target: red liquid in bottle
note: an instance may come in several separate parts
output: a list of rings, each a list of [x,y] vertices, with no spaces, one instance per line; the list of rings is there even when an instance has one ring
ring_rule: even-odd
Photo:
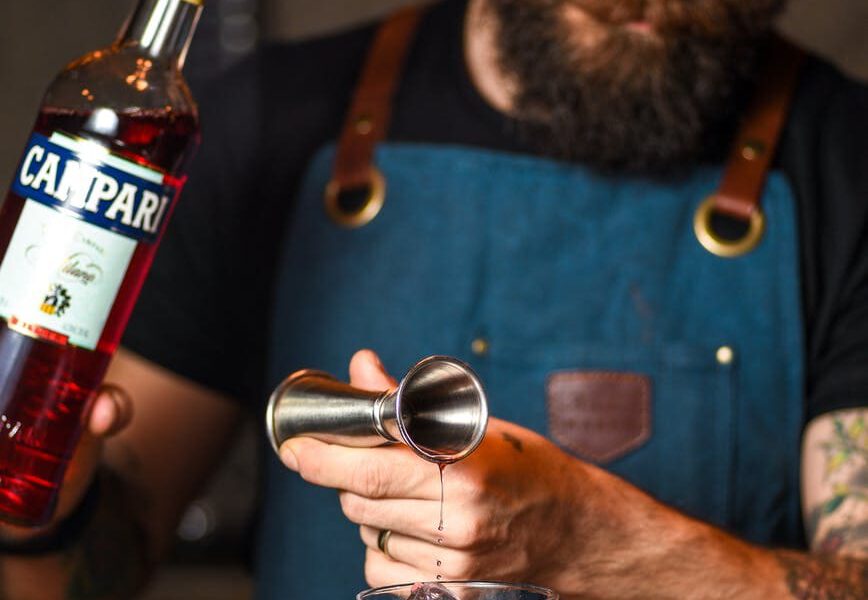
[[[136,246],[95,350],[88,350],[20,333],[10,328],[4,319],[0,319],[0,515],[5,520],[24,525],[45,524],[52,515],[65,471],[82,431],[93,393],[101,382],[112,354],[117,346],[159,243],[158,239],[152,243],[140,241]],[[118,129],[109,139],[85,131],[89,114],[47,109],[40,113],[34,131],[47,136],[56,131],[93,140],[125,159],[158,169],[169,174],[180,173],[198,141],[198,122],[195,114],[176,114],[169,111],[118,114]],[[0,212],[0,256],[5,255],[26,199],[10,191]]]

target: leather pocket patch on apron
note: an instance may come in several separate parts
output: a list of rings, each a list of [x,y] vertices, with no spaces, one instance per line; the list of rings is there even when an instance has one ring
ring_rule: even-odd
[[[554,373],[548,377],[546,393],[550,432],[552,438],[559,444],[577,454],[598,463],[606,463],[621,457],[645,443],[651,435],[651,382],[649,377],[641,374],[598,371],[571,371]]]

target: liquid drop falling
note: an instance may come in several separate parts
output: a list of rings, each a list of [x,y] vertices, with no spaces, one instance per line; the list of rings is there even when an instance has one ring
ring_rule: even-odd
[[[437,528],[438,532],[442,532],[444,529],[444,499],[445,495],[444,478],[444,471],[447,463],[438,464],[440,480],[440,507],[439,522]],[[443,538],[438,536],[435,541],[439,545],[443,545]],[[436,560],[436,565],[438,569],[442,566],[442,560]],[[438,572],[436,575],[436,580],[438,581],[442,580],[442,575]]]
[[[445,493],[444,480],[444,473],[446,466],[445,462],[438,465],[439,469],[441,494],[440,495],[440,514],[438,527],[438,531],[443,531],[444,526],[443,522],[444,518],[444,497]]]

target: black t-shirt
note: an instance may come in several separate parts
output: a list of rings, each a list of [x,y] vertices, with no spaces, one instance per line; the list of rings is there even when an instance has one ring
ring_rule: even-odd
[[[263,388],[268,322],[276,257],[296,189],[310,157],[321,145],[336,138],[375,28],[370,26],[336,36],[308,42],[267,47],[228,74],[200,98],[204,144],[124,337],[124,346],[187,378],[259,406],[269,391]],[[868,400],[868,87],[851,82],[822,61],[807,60],[778,152],[777,164],[792,185],[798,203],[806,351],[807,418],[840,408],[864,406]],[[389,136],[390,140],[458,144],[522,153],[530,151],[519,141],[511,120],[491,108],[473,87],[463,59],[462,36],[465,0],[448,0],[429,10],[421,25],[396,100]]]

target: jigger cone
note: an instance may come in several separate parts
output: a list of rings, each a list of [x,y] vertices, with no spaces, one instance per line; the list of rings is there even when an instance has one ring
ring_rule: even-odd
[[[357,447],[372,447],[388,442],[402,441],[424,459],[439,463],[449,463],[461,460],[475,450],[484,437],[488,419],[487,397],[479,379],[469,366],[457,359],[441,356],[432,356],[422,360],[411,368],[394,391],[372,392],[352,387],[321,371],[305,370],[295,372],[280,384],[271,395],[266,413],[266,429],[273,448],[277,453],[281,443],[290,437],[307,436],[331,443]]]

